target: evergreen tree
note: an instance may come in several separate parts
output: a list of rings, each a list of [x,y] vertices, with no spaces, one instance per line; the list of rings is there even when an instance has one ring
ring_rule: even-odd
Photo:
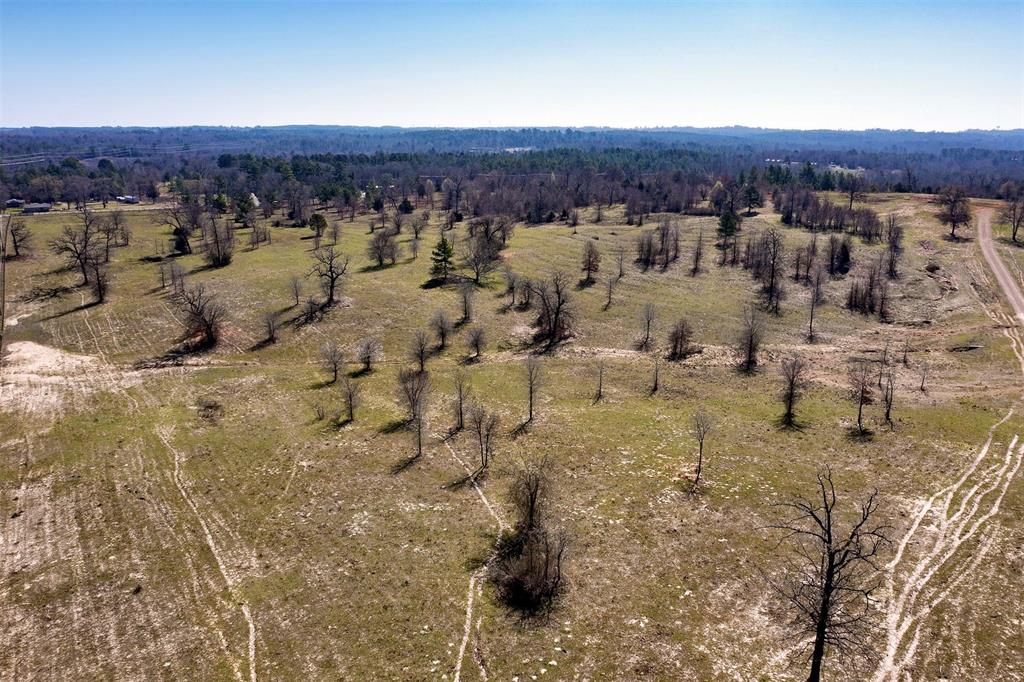
[[[451,243],[443,235],[432,251],[431,256],[432,265],[431,270],[432,275],[446,281],[452,266],[454,255],[454,249]]]

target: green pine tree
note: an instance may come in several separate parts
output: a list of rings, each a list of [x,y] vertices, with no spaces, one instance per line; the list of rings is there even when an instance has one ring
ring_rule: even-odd
[[[446,282],[451,269],[454,256],[454,249],[451,243],[443,235],[432,251],[431,256],[432,265],[431,270],[432,275],[440,278]]]

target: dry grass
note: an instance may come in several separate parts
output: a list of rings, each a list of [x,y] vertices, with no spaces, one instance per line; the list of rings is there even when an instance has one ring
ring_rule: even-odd
[[[606,311],[602,281],[614,268],[615,247],[630,248],[636,231],[613,209],[601,225],[519,227],[504,258],[525,277],[562,269],[576,277],[583,240],[597,238],[604,256],[597,286],[573,292],[580,322],[576,338],[548,359],[535,424],[512,436],[525,415],[524,342],[533,314],[506,309],[498,274],[477,294],[475,323],[486,326],[490,342],[481,362],[467,365],[461,331],[451,349],[428,362],[435,388],[427,415],[430,438],[422,459],[394,473],[414,448],[394,392],[408,342],[440,306],[459,317],[454,287],[425,288],[437,216],[417,260],[382,269],[366,268],[367,218],[342,223],[341,249],[354,257],[341,304],[315,326],[283,326],[279,343],[260,348],[264,312],[294,317],[287,280],[308,270],[309,230],[275,228],[272,245],[240,252],[225,270],[202,270],[198,255],[177,260],[191,275],[216,290],[232,309],[225,344],[179,367],[133,370],[134,363],[166,353],[179,331],[173,304],[157,284],[157,265],[145,260],[162,233],[145,210],[130,213],[136,245],[116,252],[110,302],[87,308],[77,288],[46,298],[41,293],[75,285],[44,250],[10,267],[15,295],[13,341],[91,357],[62,383],[57,365],[29,371],[18,355],[4,372],[0,406],[0,516],[5,519],[0,586],[0,677],[90,677],[251,678],[246,608],[252,621],[258,678],[427,679],[462,677],[585,679],[799,678],[801,666],[787,667],[787,644],[762,574],[780,568],[771,533],[772,504],[808,487],[817,468],[830,463],[851,497],[879,486],[892,524],[902,533],[918,503],[955,480],[1020,392],[1020,375],[1009,341],[981,305],[1000,310],[972,242],[949,243],[921,197],[871,197],[876,209],[899,211],[908,221],[907,256],[892,325],[841,310],[848,282],[830,282],[815,345],[803,341],[807,292],[792,282],[782,317],[770,319],[764,365],[753,377],[737,373],[730,346],[756,286],[742,269],[719,268],[709,247],[701,276],[689,276],[687,258],[701,220],[709,246],[714,224],[700,218],[683,218],[683,261],[664,272],[628,269]],[[441,442],[451,423],[451,380],[456,367],[468,372],[473,394],[503,416],[494,466],[479,488],[500,515],[516,461],[546,453],[555,464],[557,522],[573,533],[569,591],[548,620],[524,623],[498,606],[486,586],[477,593],[467,626],[467,584],[492,547],[498,527],[473,487],[453,486],[476,456],[467,434]],[[991,523],[992,546],[964,583],[926,617],[914,677],[992,678],[1022,671],[1020,604],[1006,599],[1004,586],[1020,578],[1024,489],[1016,478]],[[867,408],[873,438],[853,441],[846,435],[856,415],[842,382],[847,359],[876,359],[887,340],[897,355],[910,340],[909,368],[900,367],[894,430],[882,424],[879,405]],[[365,399],[355,423],[340,427],[314,419],[314,404],[323,404],[329,418],[343,409],[339,387],[324,386],[315,361],[320,344],[332,338],[350,350],[366,335],[381,338],[385,359],[363,382]],[[646,301],[658,306],[657,342],[680,314],[689,317],[704,352],[680,363],[663,362],[660,392],[648,396],[653,356],[633,350]],[[777,362],[795,351],[809,357],[814,383],[799,408],[800,430],[780,430]],[[701,496],[686,495],[696,451],[687,420],[698,407],[716,416]],[[70,219],[59,213],[30,219],[39,246]],[[19,375],[57,375],[47,399]],[[1003,450],[1024,421],[1014,415],[994,435]],[[605,362],[605,400],[592,402],[597,360]],[[197,407],[206,400],[224,407],[217,419],[202,418]],[[916,391],[919,367],[930,365],[929,392]],[[743,229],[777,224],[766,210]],[[787,244],[806,243],[807,232],[786,229]],[[874,660],[851,667],[870,674]]]

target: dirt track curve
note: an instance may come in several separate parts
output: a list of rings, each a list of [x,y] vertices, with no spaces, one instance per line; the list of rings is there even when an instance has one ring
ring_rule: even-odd
[[[983,209],[978,212],[977,234],[983,256],[1005,295],[1019,323],[1024,324],[1024,297],[1012,276],[1000,258],[993,242],[991,226],[992,214],[992,209]]]

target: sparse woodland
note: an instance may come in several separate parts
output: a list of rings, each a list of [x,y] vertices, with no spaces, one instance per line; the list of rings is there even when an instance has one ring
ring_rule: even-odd
[[[2,579],[14,602],[0,625],[34,635],[45,613],[58,633],[72,622],[124,622],[150,637],[165,636],[160,615],[197,622],[194,660],[169,664],[185,679],[258,668],[264,676],[398,677],[578,675],[599,678],[715,677],[895,680],[912,665],[924,677],[1024,669],[1020,647],[997,667],[986,667],[1015,609],[1000,587],[1019,575],[1020,518],[999,511],[1021,507],[1018,399],[1020,340],[973,244],[989,220],[1015,273],[1024,268],[1017,246],[1024,190],[997,159],[981,178],[922,154],[920,166],[885,176],[878,168],[819,166],[817,150],[796,162],[758,161],[740,153],[598,148],[579,164],[565,148],[472,157],[457,153],[263,156],[249,153],[153,158],[134,164],[78,158],[0,175],[4,195],[63,203],[45,216],[7,214],[8,326],[0,423],[6,495],[0,507],[20,547]],[[943,609],[965,610],[954,588],[987,605],[971,625],[986,636],[976,659],[940,637]],[[112,670],[100,653],[57,642],[49,660],[90,677]],[[132,674],[152,671],[153,649],[127,634],[110,634],[145,660]],[[54,528],[48,546],[74,569],[49,568],[34,527]],[[21,666],[41,666],[42,652],[23,640],[7,656]],[[950,661],[919,658],[923,644],[953,647]],[[145,197],[142,205],[117,209],[112,196],[127,190]],[[947,515],[933,521],[913,500],[928,500]],[[133,562],[125,572],[103,563],[107,555]]]

